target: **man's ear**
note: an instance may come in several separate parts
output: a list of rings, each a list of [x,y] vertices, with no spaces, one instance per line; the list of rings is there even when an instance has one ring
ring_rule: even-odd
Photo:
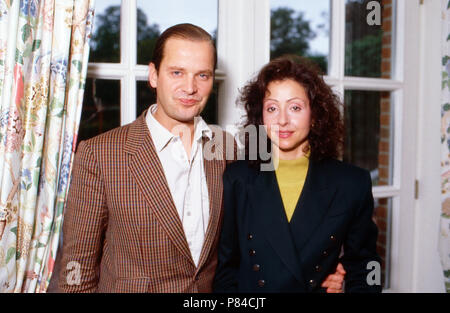
[[[155,66],[153,62],[149,63],[149,74],[148,79],[149,83],[152,88],[156,88],[157,86],[157,82],[158,74]]]

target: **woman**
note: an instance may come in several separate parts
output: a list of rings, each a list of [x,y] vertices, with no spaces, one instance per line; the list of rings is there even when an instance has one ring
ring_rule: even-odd
[[[304,60],[284,57],[272,61],[262,69],[256,79],[244,87],[240,100],[244,105],[247,115],[247,125],[264,126],[272,149],[272,157],[275,170],[265,172],[261,159],[240,161],[230,164],[224,174],[224,220],[219,247],[218,264],[214,285],[216,292],[319,292],[325,290],[320,286],[328,275],[334,272],[339,261],[345,269],[345,292],[381,292],[381,286],[370,285],[370,273],[372,261],[381,262],[376,250],[377,228],[372,220],[373,206],[371,179],[367,171],[336,160],[342,147],[343,123],[339,110],[340,102],[320,76],[315,68]],[[247,157],[251,145],[246,142]]]

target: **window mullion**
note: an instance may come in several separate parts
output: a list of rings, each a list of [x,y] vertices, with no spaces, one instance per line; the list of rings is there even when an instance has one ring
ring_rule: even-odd
[[[403,88],[403,84],[402,82],[389,79],[375,78],[355,77],[345,76],[342,82],[345,85],[345,89],[358,90],[364,90],[369,91],[367,90],[382,91],[392,91],[397,90]]]
[[[400,195],[400,188],[392,186],[376,186],[372,188],[373,196],[375,198],[388,198],[395,197]]]
[[[335,79],[342,80],[344,76],[345,46],[345,0],[332,0],[330,4],[331,10],[331,37],[330,58],[330,62],[329,76]]]
[[[121,14],[121,63],[126,69],[125,75],[121,80],[121,125],[125,125],[136,119],[136,80],[134,72],[134,68],[136,64],[137,36],[136,17],[137,15],[136,0],[128,0],[126,1],[122,1]]]

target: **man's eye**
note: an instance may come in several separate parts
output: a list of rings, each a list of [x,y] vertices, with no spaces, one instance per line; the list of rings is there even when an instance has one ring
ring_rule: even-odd
[[[209,75],[205,73],[203,73],[199,75],[201,77],[199,78],[205,79],[205,80],[209,78]]]
[[[179,71],[174,71],[171,73],[175,76],[180,76],[181,74],[181,72]]]

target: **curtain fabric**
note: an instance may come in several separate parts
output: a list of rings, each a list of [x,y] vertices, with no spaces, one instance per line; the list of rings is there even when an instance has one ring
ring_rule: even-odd
[[[0,0],[0,292],[45,292],[52,274],[60,233],[65,199],[68,185],[81,112],[94,10],[94,0]]]
[[[443,266],[446,291],[450,294],[450,0],[441,0],[442,2],[442,52],[442,102],[441,114],[442,118],[441,129],[441,139],[442,147],[441,151],[442,177],[441,181],[442,185],[442,203],[441,226],[439,245],[440,250],[441,260]]]

